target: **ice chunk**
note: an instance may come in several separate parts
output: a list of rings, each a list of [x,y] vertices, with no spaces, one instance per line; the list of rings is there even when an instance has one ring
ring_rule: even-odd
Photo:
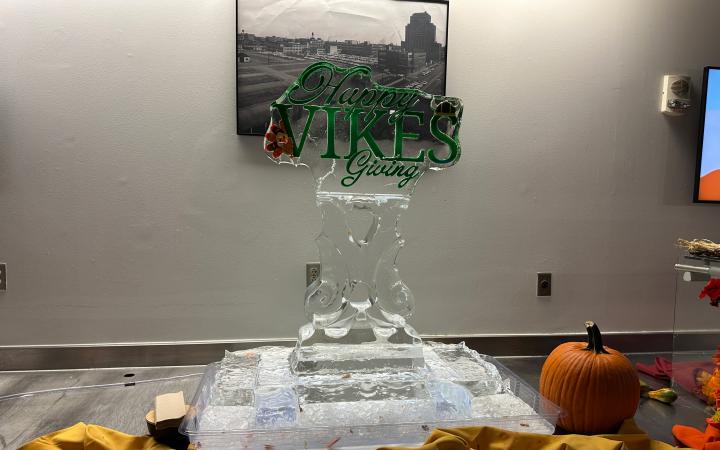
[[[256,421],[257,425],[263,427],[283,427],[294,426],[296,422],[297,416],[298,403],[295,391],[291,388],[279,386],[262,386],[255,389]]]
[[[203,432],[207,432],[231,430],[242,430],[251,428],[254,423],[255,409],[251,406],[210,406],[205,409],[200,417],[199,431]]]
[[[472,402],[472,416],[477,418],[484,417],[528,416],[536,414],[532,407],[516,396],[510,393],[503,393],[499,394],[475,397]]]
[[[502,379],[496,367],[474,351],[466,347],[463,343],[456,345],[447,345],[432,343],[431,347],[438,359],[425,357],[432,371],[436,372],[436,378],[450,380],[468,388],[474,396],[478,396],[494,394],[501,392],[503,388]]]
[[[304,405],[300,414],[299,425],[305,427],[314,426],[343,427],[349,425],[357,426],[417,422],[426,422],[433,419],[435,415],[435,405],[432,398],[404,400],[382,400],[354,402],[318,403]]]
[[[253,406],[253,390],[256,384],[257,370],[257,365],[259,361],[259,355],[255,352],[238,352],[232,353],[226,351],[225,356],[220,363],[220,367],[216,375],[216,380],[212,388],[211,393],[210,404],[220,406]]]
[[[294,384],[295,378],[290,369],[289,358],[293,348],[277,347],[268,347],[263,349],[258,367],[257,384],[261,386],[268,385],[290,385]]]
[[[470,418],[472,413],[471,405],[472,397],[469,391],[464,387],[448,381],[436,381],[428,383],[429,391],[435,403],[435,412],[438,419],[443,420],[454,420]]]

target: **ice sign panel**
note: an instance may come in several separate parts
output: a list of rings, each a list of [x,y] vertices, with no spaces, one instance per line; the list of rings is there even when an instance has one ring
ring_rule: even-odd
[[[425,171],[429,169],[441,169],[454,165],[461,156],[459,136],[463,107],[459,99],[432,95],[416,89],[385,86],[373,82],[371,69],[366,66],[340,68],[328,62],[318,62],[305,69],[272,106],[271,124],[265,136],[265,150],[272,159],[278,162],[309,166],[318,184],[318,191],[373,194],[378,193],[409,195]]]

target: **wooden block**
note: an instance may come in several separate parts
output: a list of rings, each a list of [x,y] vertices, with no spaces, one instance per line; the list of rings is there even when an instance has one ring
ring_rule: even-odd
[[[180,424],[186,412],[186,407],[183,392],[171,393],[160,395],[155,398],[155,426],[157,430],[168,428],[177,428]]]

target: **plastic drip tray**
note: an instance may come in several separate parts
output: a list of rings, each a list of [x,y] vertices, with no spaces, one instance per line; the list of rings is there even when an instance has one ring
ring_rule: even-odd
[[[293,349],[285,347],[265,347],[226,354],[224,360],[209,365],[196,393],[190,412],[181,426],[181,431],[189,436],[191,442],[204,449],[265,449],[286,450],[340,448],[373,448],[383,445],[416,445],[422,443],[432,429],[474,425],[488,425],[511,430],[548,434],[553,432],[559,409],[490,356],[479,354],[462,344],[426,343],[424,347],[425,367],[403,371],[359,370],[347,373],[327,371],[297,376],[291,372],[289,360]]]

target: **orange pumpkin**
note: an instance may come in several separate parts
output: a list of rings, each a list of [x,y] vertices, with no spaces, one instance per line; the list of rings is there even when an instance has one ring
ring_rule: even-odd
[[[542,368],[540,382],[540,393],[563,409],[557,425],[570,433],[587,434],[614,433],[625,419],[633,417],[639,404],[640,392],[639,378],[632,363],[619,351],[603,346],[600,330],[593,322],[586,322],[588,342],[570,342],[561,344],[549,355]]]

